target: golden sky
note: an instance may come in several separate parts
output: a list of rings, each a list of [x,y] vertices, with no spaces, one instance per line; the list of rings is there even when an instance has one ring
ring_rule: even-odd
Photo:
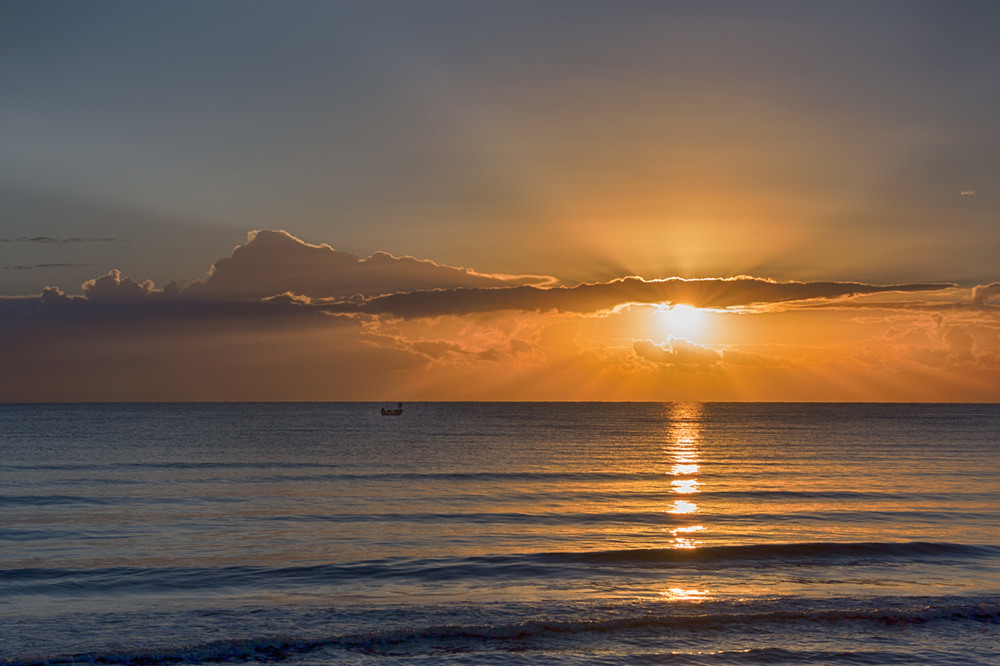
[[[1000,9],[990,3],[890,2],[451,2],[289,3],[69,1],[5,4],[0,72],[0,363],[0,400],[780,400],[995,401],[1000,399],[1000,320],[996,304],[1000,218]]]

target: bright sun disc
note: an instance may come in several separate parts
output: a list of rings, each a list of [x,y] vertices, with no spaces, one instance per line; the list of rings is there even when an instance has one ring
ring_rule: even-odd
[[[673,306],[659,310],[658,318],[667,335],[676,335],[688,337],[697,335],[702,332],[705,326],[707,313],[703,310],[692,306],[684,305],[673,305]]]

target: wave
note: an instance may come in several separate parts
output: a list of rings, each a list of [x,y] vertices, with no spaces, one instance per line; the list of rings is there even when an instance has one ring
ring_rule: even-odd
[[[938,598],[920,599],[897,598],[865,605],[851,599],[804,604],[802,600],[769,600],[756,605],[736,602],[603,609],[604,618],[589,611],[570,610],[568,620],[557,608],[548,610],[549,617],[519,620],[497,617],[495,622],[485,621],[490,609],[477,609],[478,622],[400,626],[331,635],[278,635],[226,639],[145,649],[116,649],[0,660],[3,666],[54,666],[58,664],[194,664],[228,662],[276,662],[311,656],[310,663],[362,656],[406,658],[461,655],[558,650],[564,654],[575,646],[585,649],[608,642],[654,645],[648,639],[661,639],[682,630],[709,643],[721,638],[776,630],[793,637],[797,627],[845,632],[870,631],[879,626],[899,628],[940,624],[944,632],[953,633],[957,625],[966,625],[984,636],[987,625],[1000,625],[1000,603],[989,599]],[[774,646],[705,652],[691,651],[700,658],[686,663],[914,663],[916,653],[854,644],[852,652]],[[923,663],[929,658],[926,645],[918,651]],[[946,646],[939,646],[943,664],[949,654]],[[682,657],[673,649],[667,655]],[[387,625],[399,620],[385,618]],[[455,610],[444,609],[449,616]]]
[[[951,493],[938,495],[926,493],[893,493],[865,491],[778,491],[770,490],[750,491],[700,490],[696,496],[699,501],[719,500],[776,501],[840,500],[845,504],[860,502],[920,501],[925,502],[940,501],[949,503],[987,501],[995,498],[995,494],[977,493]],[[166,496],[114,495],[105,493],[99,495],[34,494],[0,495],[0,506],[105,505],[224,503],[237,503],[238,499],[222,496],[201,495],[178,497]],[[506,500],[538,500],[540,496],[549,501],[571,501],[641,499],[663,501],[677,499],[677,493],[670,488],[631,490],[616,487],[610,490],[597,489],[547,490],[540,491],[536,488],[505,491],[501,496]],[[334,477],[310,475],[290,477],[286,476],[239,478],[238,483],[297,482],[328,480]],[[349,475],[337,474],[335,480],[347,479],[370,482],[388,479],[406,481],[415,480],[413,475],[396,474],[374,475]],[[489,477],[506,482],[525,475],[496,474],[492,475],[427,475],[445,481],[454,481],[456,476],[479,480]],[[636,475],[613,475],[580,474],[578,480],[601,480],[629,478]],[[455,491],[450,491],[451,497],[481,499],[480,493],[464,495]],[[131,480],[99,479],[100,483],[140,483]],[[218,478],[190,480],[189,483],[220,483]],[[567,475],[542,475],[561,481],[567,480]],[[655,475],[656,480],[665,481],[665,476]],[[533,480],[539,480],[539,475],[531,475]]]
[[[123,506],[190,505],[213,504],[232,504],[239,503],[239,499],[229,497],[191,496],[168,497],[160,496],[108,495],[94,496],[52,494],[50,495],[0,495],[0,507],[7,506],[15,507],[70,506],[82,505],[87,506]]]
[[[302,514],[282,516],[260,516],[249,519],[280,523],[409,523],[428,524],[455,523],[501,525],[593,525],[597,524],[668,525],[690,522],[690,517],[659,511],[642,511],[586,513],[582,512],[553,512],[542,513],[506,512],[404,513],[348,513]],[[975,520],[993,520],[996,514],[985,512],[951,511],[932,510],[864,511],[833,510],[786,513],[739,513],[702,516],[701,523],[714,525],[750,523],[755,524],[789,522],[800,524],[808,522],[849,522],[898,521],[902,518],[910,521]]]
[[[393,578],[440,582],[466,579],[491,580],[586,577],[621,574],[644,569],[731,569],[740,567],[771,568],[838,565],[843,566],[925,562],[942,563],[1000,557],[1000,546],[918,542],[825,543],[824,542],[708,547],[689,549],[642,549],[501,554],[465,557],[390,558],[344,563],[283,567],[245,566],[209,567],[112,567],[88,569],[36,568],[0,570],[0,579],[9,593],[48,594],[94,592],[142,592],[286,586],[324,585]]]
[[[762,544],[746,546],[720,546],[689,549],[640,549],[551,554],[556,558],[584,564],[668,567],[687,564],[720,565],[730,566],[745,564],[780,566],[784,564],[814,564],[821,565],[851,563],[868,563],[910,561],[939,561],[943,559],[968,559],[1000,557],[1000,546],[921,542],[809,542],[784,544]],[[550,555],[538,555],[543,558]]]

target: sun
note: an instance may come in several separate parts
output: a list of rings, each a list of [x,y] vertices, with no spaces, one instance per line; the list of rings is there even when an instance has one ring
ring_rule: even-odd
[[[667,308],[659,308],[657,317],[659,324],[666,334],[676,336],[691,338],[703,333],[707,322],[707,313],[703,310],[689,305],[674,305]]]

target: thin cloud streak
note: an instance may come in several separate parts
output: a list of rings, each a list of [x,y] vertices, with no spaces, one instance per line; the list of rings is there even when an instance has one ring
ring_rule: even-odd
[[[67,268],[88,267],[93,265],[89,263],[41,263],[37,264],[26,265],[24,264],[8,266],[0,266],[0,270],[29,270],[55,268]]]
[[[124,242],[120,239],[112,238],[71,237],[37,236],[34,237],[0,238],[0,243],[26,243],[49,244],[91,243],[116,242]]]
[[[607,283],[583,284],[572,287],[543,288],[523,286],[500,289],[458,289],[401,293],[373,298],[362,304],[341,311],[355,310],[372,314],[386,314],[403,318],[428,317],[477,313],[505,310],[556,311],[582,313],[603,311],[630,304],[659,303],[682,304],[705,308],[722,308],[816,300],[831,300],[878,293],[935,291],[953,288],[953,283],[927,283],[888,285],[874,285],[852,282],[781,282],[744,276],[735,278],[681,279],[646,280],[638,277],[621,278]]]

